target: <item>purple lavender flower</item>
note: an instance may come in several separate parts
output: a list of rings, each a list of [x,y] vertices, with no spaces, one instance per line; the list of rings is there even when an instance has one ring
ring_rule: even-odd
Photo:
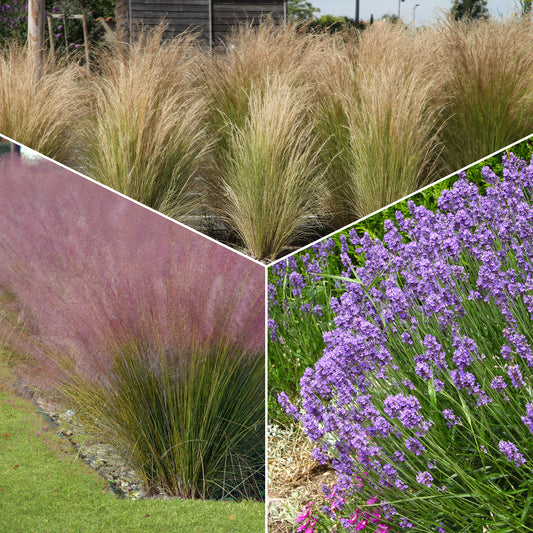
[[[500,375],[499,375],[495,377],[494,377],[491,383],[491,388],[495,390],[500,392],[507,388],[507,384],[505,381],[504,377]]]
[[[425,448],[420,441],[416,438],[410,437],[405,442],[406,448],[414,453],[415,455],[419,456],[423,454],[425,450]]]
[[[430,472],[426,471],[422,471],[424,472],[418,472],[416,476],[416,479],[419,484],[422,484],[428,487],[432,487],[433,478]]]
[[[295,296],[301,296],[302,291],[305,287],[304,277],[298,272],[294,271],[289,274],[289,282],[292,287]]]
[[[527,426],[531,433],[533,433],[533,403],[527,403],[526,406],[526,416],[521,417],[522,420],[526,426]]]
[[[330,303],[335,325],[323,335],[326,346],[322,357],[301,381],[302,410],[299,416],[309,436],[320,444],[322,454],[335,462],[341,485],[347,489],[356,488],[355,476],[363,471],[371,473],[371,490],[416,491],[416,483],[433,487],[434,460],[423,457],[440,425],[425,414],[428,408],[438,420],[438,408],[466,405],[473,410],[472,423],[477,424],[476,409],[486,418],[492,418],[491,404],[511,410],[516,404],[510,394],[520,394],[530,382],[533,359],[529,318],[533,319],[533,208],[530,204],[533,186],[533,162],[529,166],[511,156],[504,161],[504,180],[486,168],[482,171],[491,186],[483,194],[462,175],[450,190],[442,191],[436,212],[408,201],[409,217],[398,211],[395,221],[386,220],[383,241],[350,230],[349,239],[342,235],[337,252],[342,276],[354,279],[342,284],[344,292]],[[518,452],[523,442],[500,441],[500,451],[516,466],[523,465],[528,455]],[[448,429],[462,424],[461,419],[449,407],[441,412]],[[520,419],[533,434],[533,403],[528,403]],[[443,432],[444,438],[454,434],[460,441],[470,430],[470,424],[457,432]],[[287,271],[295,295],[303,281]],[[484,447],[479,447],[487,464],[495,459]],[[452,480],[436,490],[443,492],[457,488]],[[405,517],[399,527],[411,527],[415,517]],[[473,325],[472,316],[479,313],[479,320]]]
[[[315,316],[320,317],[323,315],[323,311],[321,306],[317,304],[313,307],[312,311]]]
[[[507,372],[511,380],[512,385],[516,388],[520,388],[524,385],[524,381],[521,373],[520,368],[518,365],[512,365],[507,368]]]
[[[412,429],[421,423],[422,419],[419,413],[420,411],[420,404],[418,400],[415,396],[406,396],[402,394],[388,396],[384,402],[384,411],[389,417],[399,419],[403,426],[407,428]]]
[[[409,522],[406,518],[402,518],[399,523],[398,525],[403,529],[406,529],[414,527],[412,523]]]
[[[454,426],[455,425],[461,425],[462,423],[461,418],[456,416],[452,410],[450,409],[444,409],[442,413],[443,413],[443,415],[447,421],[447,426],[450,428]]]
[[[274,342],[278,340],[277,338],[278,324],[272,319],[268,319],[268,328],[270,340]]]
[[[518,467],[522,466],[526,461],[524,457],[518,450],[515,444],[509,441],[499,441],[499,448],[500,452],[506,456],[509,462],[513,462]]]

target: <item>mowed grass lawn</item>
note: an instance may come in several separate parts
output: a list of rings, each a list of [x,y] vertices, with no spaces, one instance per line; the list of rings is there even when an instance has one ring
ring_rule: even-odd
[[[107,488],[107,482],[77,457],[70,443],[56,433],[37,412],[32,402],[18,397],[9,387],[10,378],[7,370],[0,359],[0,532],[15,533],[137,532],[244,533],[265,532],[264,504],[259,502],[196,501],[175,499],[163,500],[120,500]]]

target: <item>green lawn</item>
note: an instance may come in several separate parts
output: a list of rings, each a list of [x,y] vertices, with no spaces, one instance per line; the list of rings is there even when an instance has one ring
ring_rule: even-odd
[[[57,435],[36,411],[31,401],[19,398],[8,388],[9,378],[0,360],[0,532],[17,533],[137,532],[230,533],[259,533],[265,530],[265,508],[263,503],[251,502],[194,501],[173,499],[169,500],[120,500],[108,490],[106,481],[75,456],[75,452],[68,441]]]

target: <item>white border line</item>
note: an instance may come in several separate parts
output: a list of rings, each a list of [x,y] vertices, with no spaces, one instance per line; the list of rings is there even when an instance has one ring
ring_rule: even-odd
[[[139,202],[124,194],[119,192],[104,184],[76,170],[71,168],[64,164],[56,161],[49,157],[36,151],[31,148],[0,133],[0,137],[15,144],[33,151],[34,152],[44,159],[61,167],[85,179],[90,181],[99,186],[108,190],[113,193],[126,199],[164,218],[181,226],[185,229],[190,231],[223,247],[230,251],[239,255],[255,263],[265,267],[266,265],[260,261],[221,242],[189,226]]]
[[[494,156],[528,139],[533,137],[533,134],[530,134],[517,141],[510,144],[490,154],[483,157],[478,160],[431,183],[375,211],[374,212],[354,221],[339,229],[334,231],[327,235],[318,239],[311,243],[283,257],[268,264],[267,267],[273,266],[302,251],[311,247],[315,244],[329,238],[338,233],[344,231],[352,226],[365,220],[388,208],[409,198],[446,180],[489,158]]]

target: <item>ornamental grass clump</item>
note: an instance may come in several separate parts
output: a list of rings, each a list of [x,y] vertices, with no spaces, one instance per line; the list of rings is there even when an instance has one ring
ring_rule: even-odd
[[[114,350],[111,377],[95,384],[73,380],[67,384],[65,391],[75,410],[99,438],[113,445],[141,478],[149,490],[163,489],[166,493],[184,498],[245,498],[264,499],[264,359],[240,347],[221,344],[167,348],[145,345],[133,342]]]
[[[146,491],[191,498],[264,498],[264,267],[91,181],[46,162],[29,167],[14,157],[0,160],[0,334],[16,325],[16,335],[6,336],[13,370],[26,386],[53,397],[75,411],[93,437],[113,446],[144,482]]]
[[[482,173],[489,186],[484,195],[463,177],[441,195],[435,212],[409,202],[410,217],[397,212],[396,223],[387,220],[383,240],[358,235],[354,230],[343,241],[341,256],[345,292],[331,302],[336,327],[323,335],[326,346],[323,356],[301,379],[301,405],[299,409],[281,395],[279,400],[303,425],[309,437],[318,444],[313,457],[332,464],[338,472],[337,491],[343,495],[343,518],[350,518],[365,508],[379,511],[382,528],[431,532],[533,531],[533,436],[533,330],[532,263],[533,243],[533,166],[511,155],[504,158],[503,179],[486,166]],[[372,531],[380,531],[370,520],[365,527]],[[325,510],[337,520],[339,511]]]
[[[209,147],[204,123],[206,104],[201,94],[194,87],[193,65],[200,51],[193,35],[183,35],[166,42],[161,42],[165,26],[161,25],[151,33],[143,30],[128,46],[116,44],[112,50],[102,49],[97,59],[98,71],[86,82],[84,106],[87,119],[82,125],[82,157],[76,167],[92,178],[150,207],[179,220],[185,220],[198,211],[200,204],[194,179],[200,172],[203,158]]]
[[[279,76],[274,76],[261,86],[251,88],[249,99],[249,113],[242,127],[231,126],[227,152],[221,165],[222,179],[222,216],[229,221],[250,254],[259,259],[274,259],[300,237],[306,235],[321,222],[320,216],[325,209],[324,201],[325,189],[322,184],[322,172],[317,159],[318,146],[313,134],[313,124],[309,119],[305,102],[308,92],[303,89],[293,88]]]
[[[471,22],[464,22],[449,20],[443,21],[436,29],[436,64],[440,65],[442,84],[439,92],[444,108],[442,119],[445,124],[441,133],[444,149],[443,158],[448,167],[448,171],[452,172],[530,134],[533,130],[533,51],[531,47],[533,33],[529,17],[517,20],[497,20],[493,19]]]
[[[442,148],[439,138],[441,104],[438,100],[439,82],[439,70],[434,60],[435,48],[430,35],[413,32],[400,25],[385,24],[370,27],[362,33],[350,36],[328,63],[319,82],[321,96],[318,105],[317,133],[325,143],[324,155],[330,165],[326,174],[331,192],[336,226],[348,223],[385,206],[416,190],[439,171],[439,155]]]
[[[14,41],[0,50],[0,133],[62,163],[74,164],[74,154],[78,148],[77,123],[83,116],[80,110],[81,91],[80,86],[81,70],[75,62],[67,65],[62,61],[56,65],[49,59],[44,59],[39,80],[34,73],[27,47]]]

